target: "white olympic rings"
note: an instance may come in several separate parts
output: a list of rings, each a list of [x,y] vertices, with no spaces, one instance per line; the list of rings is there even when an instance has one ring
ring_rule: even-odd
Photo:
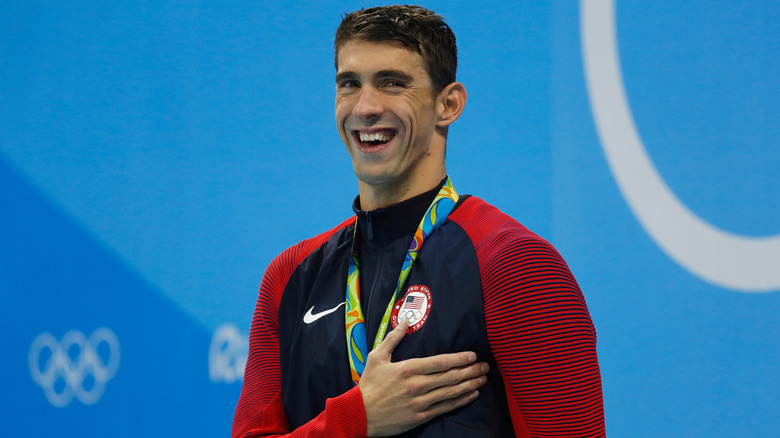
[[[399,313],[399,321],[403,319],[409,319],[411,325],[417,322],[422,316],[422,312],[420,311],[415,311],[408,309],[405,310],[407,311]]]
[[[757,237],[739,235],[718,229],[699,217],[677,198],[653,165],[636,128],[624,89],[617,49],[614,0],[580,0],[582,50],[587,89],[599,138],[610,168],[625,199],[642,226],[663,251],[684,268],[698,277],[719,286],[745,292],[768,292],[780,289],[780,235]]]
[[[66,333],[59,342],[49,333],[40,333],[32,343],[28,357],[30,372],[35,383],[42,387],[47,398],[51,404],[57,407],[67,406],[74,396],[83,403],[89,405],[98,401],[102,395],[107,381],[114,377],[118,369],[120,358],[119,343],[114,333],[109,328],[97,328],[88,339],[79,330],[72,330]],[[102,344],[107,345],[108,357],[105,362],[98,352]]]

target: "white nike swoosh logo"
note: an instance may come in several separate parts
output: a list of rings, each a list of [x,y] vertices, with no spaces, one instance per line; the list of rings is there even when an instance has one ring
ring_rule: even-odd
[[[332,313],[336,311],[340,307],[346,303],[344,301],[336,306],[330,309],[314,314],[313,313],[314,306],[311,307],[306,313],[303,318],[303,322],[306,324],[310,324],[314,322],[322,317]]]

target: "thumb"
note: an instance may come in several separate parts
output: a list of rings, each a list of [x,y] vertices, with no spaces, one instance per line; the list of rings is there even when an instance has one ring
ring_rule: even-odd
[[[377,349],[389,357],[394,351],[406,334],[409,326],[409,321],[405,317],[385,338]]]

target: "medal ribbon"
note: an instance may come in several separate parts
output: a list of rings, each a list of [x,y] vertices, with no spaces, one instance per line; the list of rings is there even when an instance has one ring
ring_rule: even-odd
[[[459,197],[448,177],[445,183],[429,207],[418,226],[402,266],[396,288],[383,316],[372,349],[376,349],[384,339],[395,302],[425,241],[434,231],[440,227],[455,206]],[[356,386],[363,373],[368,352],[364,317],[360,303],[359,262],[357,251],[357,220],[354,229],[352,249],[348,273],[346,293],[346,339],[352,379]]]

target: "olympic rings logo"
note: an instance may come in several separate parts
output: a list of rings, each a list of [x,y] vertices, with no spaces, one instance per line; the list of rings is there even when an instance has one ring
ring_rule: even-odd
[[[41,333],[34,340],[30,348],[28,360],[32,379],[42,388],[47,399],[54,407],[66,407],[74,397],[88,406],[95,403],[102,397],[107,381],[113,378],[117,371],[120,359],[119,343],[114,333],[109,328],[97,328],[88,339],[79,330],[72,330],[66,333],[59,342],[51,333]]]
[[[398,317],[399,321],[403,319],[408,319],[410,324],[414,324],[415,323],[422,318],[422,311],[417,311],[407,310],[404,312],[400,312]]]

